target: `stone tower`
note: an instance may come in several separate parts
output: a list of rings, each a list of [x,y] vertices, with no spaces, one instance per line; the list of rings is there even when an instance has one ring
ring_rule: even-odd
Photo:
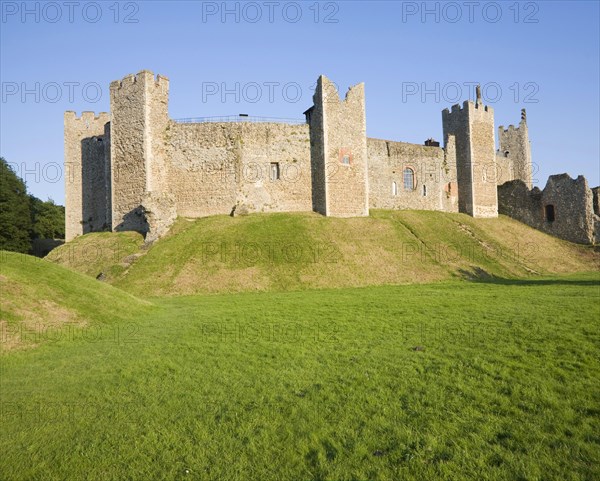
[[[458,104],[453,106],[451,111],[445,108],[442,112],[444,142],[446,146],[450,135],[454,135],[456,144],[456,162],[458,183],[459,211],[475,217],[498,217],[498,209],[496,179],[496,162],[494,132],[494,117],[492,108],[482,104],[480,87],[477,87],[477,98],[475,104],[471,101],[465,101],[462,108]]]
[[[111,195],[109,122],[111,116],[107,113],[101,113],[97,116],[92,112],[83,112],[81,117],[77,117],[75,112],[67,111],[64,115],[65,188],[65,237],[67,242],[77,236],[91,232],[105,230],[111,226],[111,210],[110,201]]]
[[[364,84],[362,83],[350,88],[344,100],[340,100],[338,92],[334,84],[324,76],[319,76],[313,100],[314,105],[306,113],[310,129],[313,210],[327,216],[341,217],[368,216],[369,212],[366,125]]]
[[[110,86],[111,126],[111,149],[113,185],[112,194],[112,229],[117,231],[122,230],[132,230],[144,232],[148,229],[141,211],[142,202],[148,193],[160,193],[164,188],[166,164],[164,141],[169,122],[168,111],[168,101],[169,83],[168,79],[159,75],[156,80],[152,72],[145,70],[135,75],[128,75],[121,81],[113,81]]]
[[[526,184],[528,188],[532,189],[532,169],[531,154],[526,117],[526,109],[521,109],[521,120],[518,128],[511,125],[505,130],[502,125],[498,129],[498,134],[500,155],[508,159],[508,163],[512,171],[510,177],[511,180],[517,179],[521,180]]]

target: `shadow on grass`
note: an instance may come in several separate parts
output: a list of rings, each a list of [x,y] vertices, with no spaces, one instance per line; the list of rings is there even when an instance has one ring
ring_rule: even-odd
[[[472,270],[461,269],[459,272],[466,280],[477,283],[483,283],[501,285],[517,285],[532,286],[555,285],[586,286],[596,286],[600,287],[600,273],[592,274],[584,274],[583,277],[590,277],[586,279],[565,277],[559,278],[543,278],[521,279],[514,279],[495,277],[479,267],[473,267]]]

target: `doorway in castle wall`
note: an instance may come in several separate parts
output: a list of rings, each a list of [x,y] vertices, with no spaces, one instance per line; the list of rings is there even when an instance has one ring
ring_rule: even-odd
[[[554,205],[549,204],[545,206],[545,220],[548,222],[554,222],[555,218],[555,210]]]

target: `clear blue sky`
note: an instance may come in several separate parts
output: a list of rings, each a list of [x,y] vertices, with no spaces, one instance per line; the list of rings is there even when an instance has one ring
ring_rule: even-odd
[[[222,2],[120,2],[77,2],[71,7],[63,2],[28,2],[29,13],[23,12],[21,2],[2,2],[0,75],[2,83],[0,155],[19,166],[32,194],[64,203],[64,184],[55,168],[63,164],[63,111],[109,111],[109,82],[146,68],[171,78],[169,114],[174,118],[210,116],[244,113],[262,116],[302,118],[302,112],[312,104],[310,90],[320,73],[337,82],[343,95],[349,86],[364,81],[366,86],[368,136],[419,143],[430,137],[442,139],[441,110],[457,102],[457,84],[460,88],[460,103],[470,95],[468,82],[484,84],[484,96],[495,109],[496,126],[519,123],[521,107],[526,107],[538,187],[543,187],[549,174],[567,172],[573,176],[584,174],[592,186],[600,184],[599,125],[599,5],[598,1],[480,2],[471,11],[468,2],[429,2],[425,13],[420,2],[288,2],[229,2],[226,7],[233,12],[222,17]],[[239,102],[232,93],[220,98],[221,87],[234,91],[238,82]],[[431,92],[422,98],[423,88]]]

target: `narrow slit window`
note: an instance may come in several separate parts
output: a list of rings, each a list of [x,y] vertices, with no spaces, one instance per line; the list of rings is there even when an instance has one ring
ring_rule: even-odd
[[[423,195],[423,196],[427,196],[427,189],[426,185],[423,185],[422,191]]]
[[[392,182],[392,194],[393,196],[397,196],[398,192],[397,184],[394,180],[394,182]]]
[[[270,164],[270,177],[271,181],[275,181],[280,179],[280,168],[279,163],[274,162]]]

